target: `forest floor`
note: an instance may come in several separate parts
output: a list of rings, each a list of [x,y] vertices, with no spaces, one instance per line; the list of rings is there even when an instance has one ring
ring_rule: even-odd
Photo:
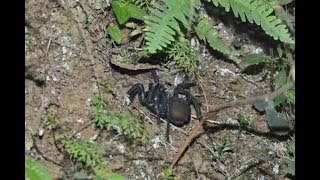
[[[141,42],[142,37],[131,40],[128,32],[124,31],[124,39],[121,46],[115,46],[111,39],[106,34],[105,30],[107,25],[115,21],[110,5],[105,1],[99,0],[79,1],[58,1],[30,0],[26,3],[26,32],[25,36],[26,68],[25,93],[25,130],[26,153],[40,160],[55,179],[70,179],[74,173],[70,163],[61,163],[67,160],[63,153],[59,152],[55,144],[52,131],[48,129],[42,120],[44,115],[48,112],[55,114],[63,121],[63,125],[57,134],[63,132],[70,135],[77,132],[84,127],[85,128],[74,137],[79,139],[96,137],[95,142],[103,149],[104,157],[108,169],[131,179],[160,179],[160,174],[171,162],[179,148],[197,123],[194,110],[192,107],[192,121],[181,128],[172,128],[170,135],[171,143],[166,143],[165,134],[166,123],[161,123],[161,130],[156,123],[156,116],[145,107],[140,104],[137,97],[131,105],[125,104],[125,94],[135,83],[141,83],[147,88],[152,79],[150,69],[157,67],[161,83],[165,85],[168,92],[173,92],[175,77],[184,73],[161,65],[152,65],[147,63],[129,66],[120,67],[114,63],[120,57],[138,51],[135,47],[137,43]],[[228,179],[232,178],[247,179],[286,179],[287,138],[279,138],[269,132],[265,114],[257,112],[251,105],[240,107],[233,107],[220,111],[215,121],[222,124],[210,124],[213,128],[208,137],[202,130],[200,135],[192,142],[174,169],[175,179]],[[190,92],[201,102],[203,114],[223,103],[234,100],[240,97],[250,97],[254,91],[259,90],[270,92],[270,84],[257,73],[246,74],[242,72],[237,65],[240,60],[235,58],[231,60],[215,56],[211,51],[206,51],[201,72],[201,87],[197,85],[190,88]],[[92,121],[89,110],[94,90],[99,86],[103,99],[105,99],[113,109],[127,109],[142,120],[152,140],[151,143],[143,142],[129,143],[126,138],[113,130],[101,131],[93,124],[86,127]],[[219,31],[221,38],[227,43],[231,44],[235,38],[240,38],[244,51],[248,54],[257,51],[266,51],[265,45],[254,40],[246,32],[234,34],[222,22]],[[213,160],[214,150],[213,142],[219,144],[224,139],[235,147],[232,151],[222,152],[220,161]],[[237,119],[238,112],[249,120],[250,124],[247,128],[241,127]],[[57,165],[41,157],[43,156],[64,165]],[[116,89],[112,94],[109,90],[110,85]],[[186,76],[190,80],[194,80],[192,76]],[[37,142],[34,148],[33,138]],[[209,137],[213,139],[212,143]]]

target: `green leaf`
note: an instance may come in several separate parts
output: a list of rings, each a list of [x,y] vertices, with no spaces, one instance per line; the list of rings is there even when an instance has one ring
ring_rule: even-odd
[[[113,27],[109,25],[107,29],[106,30],[107,32],[111,37],[117,44],[121,44],[122,40],[122,36],[121,31],[117,26]]]
[[[132,37],[142,33],[141,29],[136,29],[134,30],[130,33],[131,38]]]
[[[249,121],[241,114],[239,113],[237,114],[238,120],[238,121],[241,125],[248,126],[249,125]]]
[[[166,180],[173,180],[174,178],[173,169],[171,168],[167,168],[163,170],[162,170],[160,174],[163,179]]]
[[[270,57],[263,54],[251,54],[247,56],[246,57],[246,58],[242,60],[242,61],[238,64],[244,68],[251,65],[256,64],[257,64],[266,60],[270,60]]]
[[[282,24],[280,19],[273,15],[274,7],[270,1],[252,0],[211,0],[215,6],[218,6],[219,4],[224,7],[227,13],[231,8],[236,18],[240,16],[240,18],[244,23],[247,19],[250,23],[254,23],[260,26],[264,30],[267,35],[271,36],[275,40],[279,40],[285,43],[290,44],[294,44],[295,42],[291,37],[291,36],[287,29],[286,25]]]
[[[275,108],[274,107],[273,102],[269,102],[268,106],[266,110],[267,120],[270,130],[275,133],[279,135],[286,135],[288,132],[290,128],[289,126],[289,122],[285,117],[283,114],[276,112]]]
[[[130,17],[131,16],[131,12],[128,9],[125,4],[118,1],[113,1],[112,4],[112,8],[114,12],[119,23],[119,24],[123,24],[123,23],[127,22],[127,21]]]
[[[195,31],[197,35],[200,39],[208,42],[209,44],[213,49],[225,54],[232,54],[236,55],[239,53],[237,52],[231,52],[230,48],[219,38],[218,33],[215,29],[214,29],[212,24],[208,18],[202,18],[199,22],[194,28]]]
[[[275,96],[274,102],[274,106],[277,106],[285,102],[285,98],[284,94],[282,94],[278,95],[276,98]]]
[[[295,140],[293,137],[288,143],[288,148],[287,146],[288,153],[293,153],[294,155],[295,151]]]
[[[290,3],[294,0],[280,0],[279,3],[280,1],[280,5],[285,5]]]
[[[283,55],[283,51],[281,47],[280,48],[280,44],[277,48],[277,50],[279,58],[281,58]]]
[[[282,86],[287,82],[287,77],[286,72],[287,71],[283,70],[279,72],[274,78],[275,89],[277,89]]]
[[[133,22],[128,22],[124,25],[129,28],[134,29],[136,28],[136,24]]]
[[[25,159],[25,175],[26,179],[33,180],[51,180],[52,178],[49,174],[46,168],[41,164],[32,158],[28,156],[26,156]]]
[[[295,163],[294,159],[288,158],[287,161],[287,173],[292,175],[295,176]]]
[[[288,99],[291,103],[295,104],[295,90],[289,90],[285,93]]]
[[[148,14],[142,9],[138,6],[132,4],[128,4],[126,7],[128,12],[129,10],[130,14],[130,17],[141,20],[144,20],[144,18],[142,18]]]

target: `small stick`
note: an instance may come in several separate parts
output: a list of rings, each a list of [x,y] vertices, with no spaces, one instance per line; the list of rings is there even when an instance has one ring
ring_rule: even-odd
[[[181,147],[179,149],[177,154],[169,167],[171,168],[175,167],[174,166],[177,162],[186,148],[190,143],[191,141],[199,130],[203,125],[206,121],[213,118],[217,115],[218,111],[211,113],[198,123],[194,129],[192,131],[189,136],[185,141]]]

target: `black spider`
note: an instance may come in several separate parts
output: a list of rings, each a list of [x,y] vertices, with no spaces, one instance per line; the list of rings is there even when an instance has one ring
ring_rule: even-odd
[[[143,85],[140,83],[134,84],[131,88],[127,93],[131,102],[132,102],[136,94],[140,95],[139,96],[139,100],[142,105],[147,107],[151,112],[157,115],[157,123],[160,127],[160,118],[167,118],[167,141],[169,141],[169,128],[170,122],[176,126],[180,127],[190,122],[190,118],[191,112],[190,105],[194,106],[198,118],[200,121],[203,117],[200,108],[200,104],[196,98],[185,89],[193,85],[190,83],[182,83],[177,85],[172,94],[168,94],[165,90],[164,86],[159,83],[159,79],[157,75],[155,70],[151,71],[154,82],[149,84],[149,91],[145,92]],[[185,98],[179,97],[179,94],[185,95]]]

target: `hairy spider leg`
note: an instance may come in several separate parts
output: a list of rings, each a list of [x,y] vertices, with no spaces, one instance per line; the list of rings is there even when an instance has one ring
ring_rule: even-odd
[[[160,89],[159,85],[160,85],[158,76],[157,75],[156,70],[152,70],[151,72],[153,80],[154,80],[154,83],[150,83],[149,86],[148,94],[147,98],[147,102],[151,102],[154,97],[155,97],[155,93],[157,93]]]
[[[165,93],[163,85],[160,85],[159,83],[155,83],[150,87],[152,88],[148,91],[147,100],[148,98],[148,103],[151,103],[151,101],[154,105],[154,109],[157,116],[157,124],[159,128],[160,126],[160,114],[162,109],[163,108],[159,106],[162,106],[163,102],[159,102],[162,100],[162,101],[166,99],[168,97],[161,97],[161,95],[167,96],[167,94]]]
[[[136,94],[138,94],[140,103],[143,105],[146,105],[146,100],[145,96],[146,96],[144,88],[142,84],[140,83],[138,83],[133,86],[132,87],[127,93],[130,97],[129,98],[132,103],[133,101],[133,100]]]
[[[148,90],[146,98],[147,98],[147,102],[150,103],[152,102],[158,93],[157,93],[159,90],[159,84],[157,83],[150,83],[149,86],[149,90]]]
[[[201,120],[203,117],[201,112],[200,105],[197,99],[191,94],[186,90],[185,91],[185,87],[188,87],[190,83],[181,83],[183,84],[178,84],[176,88],[174,89],[173,96],[178,96],[178,94],[182,94],[186,96],[188,102],[193,105],[194,108],[196,112],[196,114],[199,120]]]

